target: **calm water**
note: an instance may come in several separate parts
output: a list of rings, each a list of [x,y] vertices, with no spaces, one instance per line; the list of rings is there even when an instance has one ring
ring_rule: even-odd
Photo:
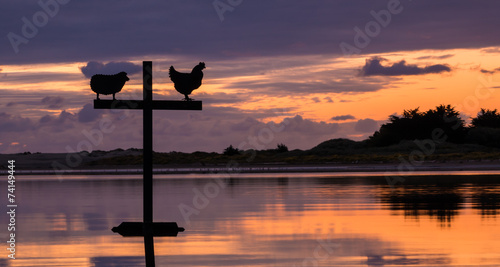
[[[431,176],[407,177],[391,189],[384,177],[332,177],[327,174],[268,175],[255,175],[214,181],[211,177],[189,176],[155,177],[154,221],[175,221],[187,230],[176,237],[155,237],[156,266],[500,266],[500,176],[489,175]],[[5,211],[0,215],[4,248],[0,266],[145,266],[143,238],[123,237],[109,230],[123,221],[142,221],[142,182],[139,176],[88,177],[82,176],[68,176],[63,179],[38,177],[17,177],[16,260],[7,260],[7,217]],[[3,181],[0,185],[1,192],[7,191],[7,184]]]

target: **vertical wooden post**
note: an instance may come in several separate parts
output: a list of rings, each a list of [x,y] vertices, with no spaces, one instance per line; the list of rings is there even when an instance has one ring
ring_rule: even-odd
[[[143,163],[144,185],[143,189],[144,193],[144,197],[143,210],[144,214],[143,218],[145,223],[153,223],[153,197],[152,174],[152,158],[153,138],[152,129],[153,125],[152,120],[153,111],[152,106],[152,61],[143,61],[143,76],[144,80],[143,87],[143,97],[144,101],[143,116],[143,155],[144,165]]]
[[[152,61],[143,61],[143,99],[144,103],[143,112],[143,188],[143,209],[144,235],[146,258],[146,267],[155,267],[152,224],[153,220],[153,169],[153,123],[152,116],[153,118],[152,81]]]

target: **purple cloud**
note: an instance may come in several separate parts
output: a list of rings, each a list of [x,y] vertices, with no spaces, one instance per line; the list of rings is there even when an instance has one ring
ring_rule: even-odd
[[[126,5],[118,5],[113,2],[89,0],[82,3],[73,1],[61,7],[58,13],[42,30],[38,28],[36,36],[23,35],[24,17],[31,19],[34,12],[42,11],[36,1],[8,1],[2,4],[3,14],[0,18],[4,36],[15,34],[22,39],[12,40],[5,38],[0,44],[0,51],[4,52],[2,59],[3,64],[54,62],[73,62],[111,60],[122,58],[150,58],[154,55],[180,56],[213,59],[276,55],[341,54],[338,44],[343,41],[352,43],[355,36],[354,27],[364,28],[372,18],[369,10],[377,11],[386,8],[387,2],[354,0],[350,1],[273,1],[265,3],[247,1],[236,10],[225,14],[226,19],[222,23],[212,2],[161,1],[151,5],[145,5],[140,2],[131,2]],[[500,43],[500,37],[494,33],[500,20],[493,11],[500,8],[498,1],[484,1],[444,0],[438,5],[431,1],[401,1],[402,13],[393,17],[390,26],[383,28],[382,33],[371,40],[370,45],[363,49],[363,53],[378,53],[430,49],[477,48],[496,46]],[[100,12],[94,11],[98,5]],[[17,45],[19,53],[14,52]],[[175,24],[175,27],[166,27]]]
[[[452,69],[447,65],[439,64],[422,67],[418,67],[417,65],[407,64],[405,60],[400,61],[393,64],[389,66],[383,66],[380,62],[388,60],[380,57],[372,57],[374,58],[367,59],[365,64],[360,71],[360,76],[375,76],[379,75],[386,76],[418,75],[434,73],[448,72]]]
[[[356,118],[352,115],[348,114],[349,115],[341,115],[332,117],[330,120],[336,121],[340,121],[349,120],[355,119]]]
[[[325,97],[323,98],[326,102],[330,103],[334,103],[334,101],[330,98],[332,97]]]
[[[103,112],[102,110],[98,110],[94,109],[92,104],[86,104],[77,114],[79,123],[80,122],[89,122],[94,121],[99,118],[100,118]]]
[[[489,74],[493,74],[500,71],[500,68],[496,68],[496,69],[490,71],[490,70],[481,69],[480,72],[482,73]]]
[[[43,98],[42,97],[41,103],[45,105],[49,108],[54,108],[54,109],[63,107],[62,106],[62,104],[64,100],[64,98],[57,96],[47,96]]]
[[[416,58],[417,60],[434,59],[444,59],[449,58],[454,56],[454,54],[444,54],[446,55],[436,56],[423,56]]]
[[[3,112],[1,112],[0,115],[1,120],[0,121],[0,132],[22,132],[26,131],[33,130],[35,125],[31,119],[13,115]]]
[[[356,131],[365,133],[372,132],[376,131],[378,128],[379,127],[377,121],[368,118],[366,119],[361,119],[356,123],[355,128]]]

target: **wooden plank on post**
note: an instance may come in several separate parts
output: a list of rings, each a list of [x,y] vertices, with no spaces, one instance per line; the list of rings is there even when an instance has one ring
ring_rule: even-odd
[[[112,231],[121,235],[125,237],[140,236],[146,236],[146,231],[150,230],[151,234],[155,237],[162,236],[177,236],[178,232],[182,232],[186,229],[178,226],[176,222],[155,222],[149,225],[147,225],[142,222],[123,222],[118,226],[112,228]]]
[[[194,101],[172,100],[153,100],[152,103],[153,110],[202,110],[202,101]],[[94,109],[144,109],[144,101],[140,100],[94,100]]]

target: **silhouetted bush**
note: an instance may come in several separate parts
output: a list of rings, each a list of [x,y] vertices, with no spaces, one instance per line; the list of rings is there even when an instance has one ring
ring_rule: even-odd
[[[349,139],[341,138],[333,139],[321,143],[315,147],[310,150],[311,154],[321,155],[342,154],[348,154],[353,152],[363,147],[363,143],[354,141]]]
[[[277,145],[276,152],[281,153],[288,152],[288,147],[285,145],[281,143]]]
[[[224,150],[223,154],[228,156],[237,155],[241,153],[241,151],[239,149],[235,148],[231,145],[225,149]]]
[[[385,124],[369,138],[369,144],[376,146],[386,146],[398,143],[403,140],[432,139],[432,133],[439,130],[441,138],[445,138],[447,142],[462,143],[465,139],[467,133],[464,120],[460,116],[459,112],[449,105],[440,105],[434,109],[430,109],[425,112],[420,112],[418,108],[411,110],[404,110],[402,116],[391,115],[388,120],[391,122]]]
[[[497,109],[491,110],[489,110],[481,109],[476,118],[472,118],[471,126],[474,127],[481,127],[496,128],[500,128],[500,115],[497,111]]]

